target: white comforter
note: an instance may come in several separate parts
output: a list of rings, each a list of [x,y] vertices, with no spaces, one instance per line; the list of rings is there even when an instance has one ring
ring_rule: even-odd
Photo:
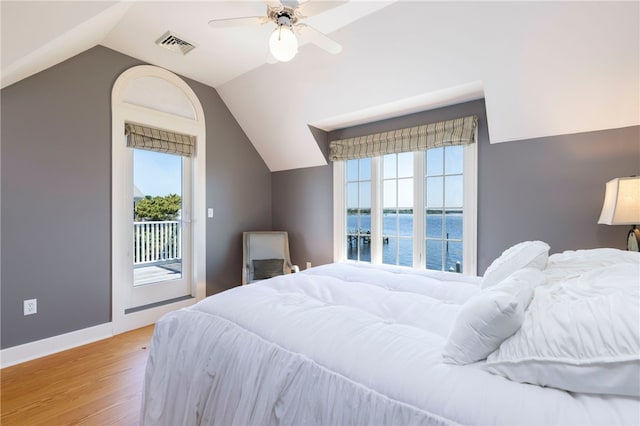
[[[227,425],[305,424],[334,425],[360,424],[389,425],[427,424],[432,425],[468,424],[537,425],[640,424],[640,403],[638,398],[579,394],[513,382],[480,369],[478,365],[459,366],[442,363],[442,349],[450,327],[461,305],[479,290],[478,279],[455,274],[350,264],[335,264],[232,289],[204,300],[193,307],[168,314],[156,325],[146,375],[141,420],[143,424],[184,425],[214,424]]]

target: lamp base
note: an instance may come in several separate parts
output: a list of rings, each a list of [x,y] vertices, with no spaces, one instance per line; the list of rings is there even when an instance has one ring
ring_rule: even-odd
[[[640,231],[634,224],[628,234],[627,241],[627,250],[630,251],[640,251]]]

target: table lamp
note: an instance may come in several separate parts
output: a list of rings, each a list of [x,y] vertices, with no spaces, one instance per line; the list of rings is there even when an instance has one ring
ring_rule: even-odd
[[[627,236],[627,249],[631,251],[639,251],[640,243],[640,231],[637,227],[640,222],[640,177],[634,176],[611,179],[606,184],[606,189],[604,201],[598,224],[617,225],[631,225],[632,227]]]

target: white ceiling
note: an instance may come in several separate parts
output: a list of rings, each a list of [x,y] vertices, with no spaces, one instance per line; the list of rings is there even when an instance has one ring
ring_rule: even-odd
[[[486,2],[350,1],[304,22],[329,35],[344,46],[341,53],[333,56],[312,45],[303,45],[297,57],[288,63],[266,64],[267,40],[272,26],[213,29],[206,24],[212,19],[265,14],[265,3],[253,1],[213,2],[181,2],[1,1],[2,88],[99,44],[215,87],[271,171],[322,165],[326,163],[307,126],[311,125],[326,130],[483,97],[486,102],[490,136],[492,143],[629,126],[640,124],[640,2]],[[155,41],[169,29],[197,46],[184,57],[155,46]]]

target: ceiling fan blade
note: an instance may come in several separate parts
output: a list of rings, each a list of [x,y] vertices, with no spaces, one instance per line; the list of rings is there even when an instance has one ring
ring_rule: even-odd
[[[342,50],[342,46],[324,34],[315,29],[314,28],[304,24],[296,24],[294,27],[297,32],[306,40],[314,44],[330,53],[335,54],[339,54]]]
[[[296,9],[296,14],[299,18],[310,17],[324,12],[331,9],[339,6],[343,4],[347,3],[347,1],[327,1],[311,0],[300,4]]]
[[[214,28],[224,28],[242,26],[259,24],[263,24],[268,22],[268,18],[265,16],[252,16],[248,17],[229,18],[212,20],[207,23]]]
[[[279,11],[283,9],[283,4],[278,0],[266,0],[263,2],[267,5],[268,9],[273,9],[271,10]]]

